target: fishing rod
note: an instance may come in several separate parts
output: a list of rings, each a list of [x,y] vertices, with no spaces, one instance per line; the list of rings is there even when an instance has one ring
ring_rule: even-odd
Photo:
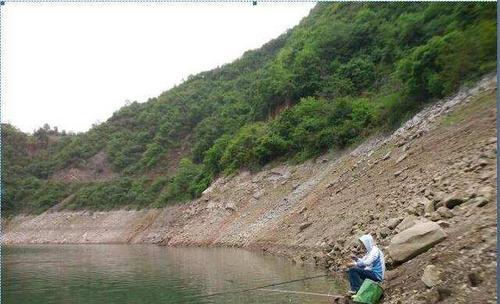
[[[195,298],[205,298],[223,295],[228,294],[233,294],[242,293],[246,292],[259,290],[267,288],[272,287],[283,285],[296,282],[309,280],[324,277],[329,276],[329,274],[322,274],[324,275],[320,275],[302,278],[283,282],[275,283],[270,284],[256,287],[245,289],[236,290],[221,292],[220,292],[199,296]]]

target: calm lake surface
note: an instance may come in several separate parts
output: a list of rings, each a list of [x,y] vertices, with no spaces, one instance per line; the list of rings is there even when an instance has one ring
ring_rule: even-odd
[[[292,264],[289,260],[273,256],[260,254],[239,249],[171,248],[148,245],[29,245],[25,246],[2,246],[2,303],[12,304],[37,303],[196,303],[330,303],[330,298],[317,295],[308,295],[262,290],[240,293],[236,293],[207,297],[208,294],[244,289],[311,276],[323,274],[320,270],[310,267],[303,267]],[[328,277],[293,283],[270,288],[276,290],[306,292],[328,294],[336,294],[344,290],[335,279]]]

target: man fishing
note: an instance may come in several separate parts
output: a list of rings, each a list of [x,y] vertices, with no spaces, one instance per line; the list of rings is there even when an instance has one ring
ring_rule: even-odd
[[[385,268],[385,260],[382,251],[375,245],[373,237],[369,234],[359,237],[360,245],[362,244],[365,250],[365,255],[361,258],[357,258],[356,256],[352,256],[353,262],[347,272],[351,288],[349,292],[351,294],[356,294],[365,279],[370,279],[376,282],[382,282],[384,278]]]

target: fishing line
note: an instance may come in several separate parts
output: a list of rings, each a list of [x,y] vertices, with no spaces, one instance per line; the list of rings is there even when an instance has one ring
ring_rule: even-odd
[[[270,284],[256,287],[245,289],[236,290],[221,292],[198,296],[195,298],[206,298],[210,297],[223,295],[228,294],[244,293],[245,292],[254,291],[276,286],[283,285],[296,282],[314,279],[329,276],[328,274],[322,274],[324,275],[320,275],[303,278],[297,279],[292,280],[283,282],[275,283]]]
[[[341,296],[328,293],[328,294],[312,292],[296,291],[290,290],[270,289],[261,289],[259,290],[271,292],[286,293],[296,294],[307,295],[320,296],[334,298],[343,297]]]

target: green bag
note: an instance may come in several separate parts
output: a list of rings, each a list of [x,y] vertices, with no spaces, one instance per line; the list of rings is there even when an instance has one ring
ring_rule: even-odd
[[[379,303],[383,293],[382,287],[376,282],[369,279],[365,279],[363,283],[357,293],[352,298],[355,303],[371,304],[375,304]]]

